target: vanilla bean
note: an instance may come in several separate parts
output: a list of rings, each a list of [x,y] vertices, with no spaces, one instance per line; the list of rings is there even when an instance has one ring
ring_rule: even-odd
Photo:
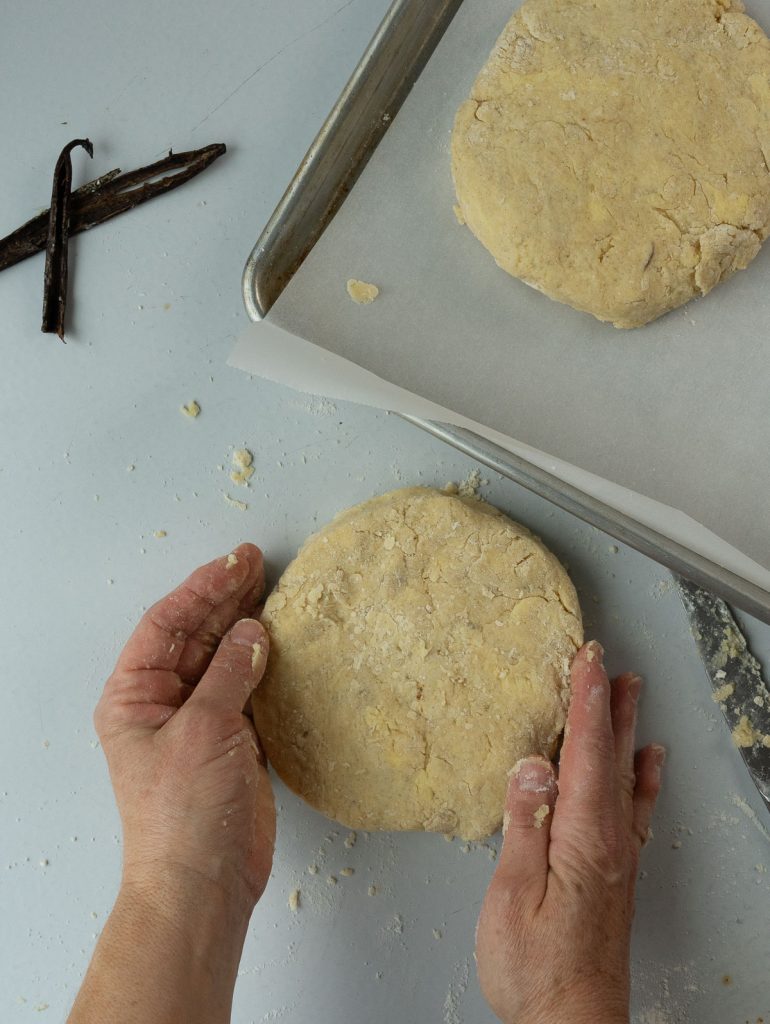
[[[64,321],[66,310],[68,270],[68,244],[70,229],[70,204],[72,175],[71,152],[75,147],[82,147],[93,158],[93,146],[89,139],[76,139],[67,144],[62,151],[57,161],[54,173],[46,250],[42,328],[43,333],[55,333],[64,342]]]
[[[50,214],[50,210],[45,210],[34,217],[0,241],[0,271],[10,267],[43,250],[46,246]],[[113,179],[121,173],[118,167],[82,186],[71,193],[70,206],[70,236],[82,230],[79,224],[79,212],[83,199],[88,195],[97,191],[104,183]]]
[[[122,174],[119,169],[111,171],[71,193],[69,236],[85,231],[114,217],[150,199],[176,188],[201,172],[226,151],[225,144],[214,144],[198,150],[174,154],[143,168]],[[0,271],[9,267],[44,249],[46,244],[50,212],[45,210],[0,241]],[[158,181],[151,180],[170,171],[176,172]]]

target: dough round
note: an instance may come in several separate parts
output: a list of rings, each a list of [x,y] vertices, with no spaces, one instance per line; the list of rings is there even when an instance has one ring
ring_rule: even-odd
[[[583,637],[576,593],[563,567],[538,539],[486,503],[427,488],[411,488],[388,493],[343,512],[304,545],[266,602],[263,618],[272,639],[266,675],[252,698],[255,723],[271,763],[287,785],[320,811],[351,828],[395,830],[422,829],[477,839],[491,835],[501,824],[508,772],[518,759],[534,752],[552,756],[566,717],[570,662]]]
[[[529,0],[512,16],[456,118],[452,140],[453,176],[463,219],[504,270],[560,301],[621,327],[637,327],[706,292],[754,259],[770,229],[770,42],[737,0]]]

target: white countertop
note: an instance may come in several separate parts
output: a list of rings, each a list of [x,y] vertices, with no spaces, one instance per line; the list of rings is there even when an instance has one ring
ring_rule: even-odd
[[[48,204],[53,166],[63,143],[82,134],[94,140],[95,159],[74,153],[75,186],[115,166],[130,170],[174,151],[226,141],[229,153],[192,183],[73,241],[68,345],[40,333],[43,261],[40,255],[0,275],[1,342],[0,527],[2,531],[4,711],[0,719],[0,964],[0,1017],[5,1021],[64,1020],[115,890],[119,868],[119,823],[90,717],[104,679],[140,611],[198,564],[248,538],[263,546],[275,577],[307,534],[339,509],[392,486],[463,479],[474,464],[398,419],[357,407],[320,402],[249,377],[224,365],[244,318],[240,273],[252,244],[387,6],[386,0],[242,0],[213,4],[52,4],[31,0],[3,20],[2,61],[0,235]],[[765,814],[713,705],[677,598],[660,568],[495,476],[484,495],[534,528],[568,562],[581,592],[589,631],[604,639],[616,668],[635,667],[649,679],[641,731],[672,746],[667,786],[641,884],[634,950],[638,1023],[753,1021],[770,1010],[766,972],[770,891],[770,841],[750,812]],[[345,834],[281,789],[278,852],[274,877],[252,923],[236,995],[235,1022],[436,1020],[451,1024],[490,1022],[472,973],[474,918],[493,865],[488,851],[428,836],[360,836],[353,850],[343,846]],[[254,451],[256,472],[248,491],[230,484],[227,472],[234,445]],[[755,651],[770,659],[770,629],[748,622]],[[324,877],[349,864],[357,873],[331,889]],[[304,893],[302,910],[292,916],[285,901],[296,886]],[[191,398],[203,409],[194,421],[178,411]],[[222,491],[249,503],[246,513],[227,505]],[[305,870],[313,860],[322,866],[315,880]]]

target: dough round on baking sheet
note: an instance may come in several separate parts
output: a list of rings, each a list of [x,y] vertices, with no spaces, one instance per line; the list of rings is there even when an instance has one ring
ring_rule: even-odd
[[[266,675],[253,696],[254,721],[271,763],[285,783],[314,807],[352,829],[437,831],[477,840],[494,833],[501,825],[508,772],[519,758],[534,753],[552,755],[565,722],[571,659],[582,641],[581,617],[575,590],[564,568],[535,536],[486,503],[427,488],[409,488],[388,493],[347,510],[306,542],[265,604],[263,619],[272,642]]]
[[[503,269],[554,298],[620,327],[637,327],[706,292],[754,259],[770,229],[770,41],[737,0],[527,0],[509,21],[456,117],[452,140],[452,167],[458,201],[465,222]]]

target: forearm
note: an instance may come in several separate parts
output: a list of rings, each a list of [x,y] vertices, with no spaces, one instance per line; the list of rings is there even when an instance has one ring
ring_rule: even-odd
[[[234,907],[228,897],[201,880],[200,884],[177,885],[160,883],[150,888],[124,885],[100,938],[80,992],[68,1020],[68,1024],[178,1024],[227,1024],[230,1019],[233,991],[251,908]]]

